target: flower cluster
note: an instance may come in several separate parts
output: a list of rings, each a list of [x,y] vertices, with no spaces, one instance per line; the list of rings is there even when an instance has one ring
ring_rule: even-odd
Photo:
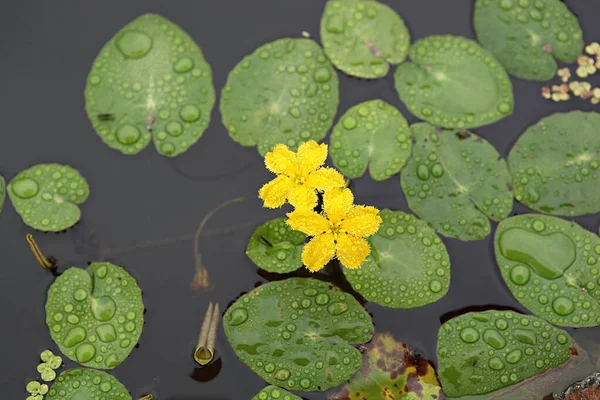
[[[371,251],[369,243],[365,238],[377,232],[382,221],[377,208],[368,206],[354,205],[354,197],[350,189],[346,188],[344,177],[336,169],[323,167],[327,156],[328,148],[326,144],[319,144],[312,140],[300,145],[296,154],[285,145],[279,144],[265,156],[266,168],[278,176],[260,189],[259,196],[263,201],[265,207],[278,208],[289,202],[296,210],[287,214],[287,223],[293,229],[313,237],[304,247],[302,255],[303,264],[312,272],[320,270],[336,256],[346,268],[356,269],[362,265]],[[318,193],[322,193],[323,201],[321,213],[314,210],[318,203]]]
[[[593,104],[600,104],[600,87],[592,88],[592,85],[586,81],[570,81],[572,76],[570,68],[562,68],[557,71],[557,75],[561,80],[563,84],[542,87],[541,92],[542,96],[547,99],[551,99],[556,102],[565,101],[571,99],[571,94],[576,97],[589,101]],[[576,76],[580,78],[586,78],[596,73],[600,70],[600,43],[594,42],[585,47],[585,54],[580,55],[577,60],[577,67],[575,71]]]

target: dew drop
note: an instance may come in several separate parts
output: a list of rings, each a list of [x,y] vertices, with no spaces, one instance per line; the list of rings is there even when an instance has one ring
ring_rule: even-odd
[[[492,357],[488,362],[489,367],[494,370],[498,371],[504,369],[504,364],[499,357]]]
[[[438,293],[440,292],[442,288],[442,284],[437,280],[432,280],[429,285],[429,289],[434,293]]]
[[[182,73],[189,72],[194,66],[194,62],[191,58],[187,57],[182,57],[175,63],[173,67],[175,72]]]
[[[497,331],[493,329],[486,329],[483,334],[483,338],[485,342],[496,350],[500,350],[506,346],[506,341],[504,337]]]
[[[329,300],[329,296],[323,292],[316,297],[316,300],[315,300],[318,305],[324,305],[328,304]]]
[[[322,67],[322,68],[317,69],[314,74],[314,79],[318,82],[323,83],[329,81],[331,77],[331,75],[330,71],[326,68]]]
[[[349,308],[349,307],[346,303],[342,302],[337,302],[329,305],[327,309],[330,314],[335,316],[340,315],[346,312]]]
[[[152,49],[152,41],[151,37],[142,32],[132,31],[124,31],[119,34],[115,42],[118,49],[125,57],[134,59],[143,57]]]
[[[520,361],[523,355],[522,351],[519,349],[515,349],[506,355],[506,361],[511,364],[515,364]]]
[[[558,315],[565,316],[571,314],[575,309],[575,305],[573,301],[565,297],[559,296],[554,299],[552,303],[552,308]]]
[[[86,343],[84,343],[77,348],[75,353],[77,361],[81,363],[84,363],[89,361],[95,356],[96,352],[96,350],[94,346],[90,344]]]
[[[69,330],[63,340],[63,344],[67,347],[72,347],[80,343],[85,339],[87,335],[85,329],[79,326],[76,326]]]
[[[170,121],[170,122],[166,124],[165,129],[168,134],[173,137],[179,137],[183,132],[183,127],[181,123],[177,121]]]
[[[248,313],[246,309],[242,308],[238,308],[234,310],[231,313],[229,321],[230,325],[235,326],[243,324],[248,318]]]
[[[84,289],[80,289],[82,288],[78,289],[74,292],[74,296],[75,300],[80,301],[82,301],[87,298],[87,291]]]
[[[128,145],[136,143],[139,139],[141,135],[139,129],[133,125],[127,124],[119,127],[116,132],[116,137],[119,143],[124,145]]]
[[[17,196],[23,199],[27,199],[35,196],[39,191],[39,187],[38,182],[31,178],[20,178],[12,181],[10,185],[13,193]]]
[[[511,281],[518,285],[524,285],[528,283],[530,279],[530,268],[526,266],[522,265],[515,265],[510,272],[510,277]]]
[[[200,118],[201,114],[201,112],[199,108],[194,105],[190,104],[189,104],[182,107],[179,114],[182,120],[186,121],[187,122],[192,122],[196,121]]]
[[[419,179],[424,180],[424,181],[429,179],[429,170],[426,165],[422,164],[417,166],[417,175]]]
[[[114,301],[111,297],[107,296],[103,296],[98,298],[93,298],[91,302],[91,306],[92,316],[99,321],[107,321],[111,319],[114,315],[116,311],[116,305]]]
[[[463,341],[467,343],[474,343],[478,341],[480,336],[478,331],[475,329],[471,327],[467,327],[463,329],[462,329],[460,333],[460,336]]]
[[[353,129],[356,127],[357,123],[356,119],[352,117],[345,117],[342,122],[343,127],[349,130]]]

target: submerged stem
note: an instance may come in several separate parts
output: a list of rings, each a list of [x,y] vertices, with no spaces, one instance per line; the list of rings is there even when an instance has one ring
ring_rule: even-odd
[[[43,269],[56,269],[56,261],[53,257],[47,258],[45,257],[31,234],[27,234],[26,237],[27,242],[36,260]]]
[[[208,288],[210,284],[208,272],[202,262],[202,256],[199,250],[199,240],[204,227],[210,218],[216,214],[219,211],[229,205],[239,202],[245,201],[246,197],[240,197],[228,200],[218,205],[207,214],[201,221],[196,231],[194,238],[194,247],[195,273],[191,286],[195,290]]]

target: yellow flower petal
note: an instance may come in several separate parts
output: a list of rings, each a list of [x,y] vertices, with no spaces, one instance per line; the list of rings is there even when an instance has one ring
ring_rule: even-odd
[[[335,255],[335,245],[333,233],[326,233],[315,237],[303,247],[302,260],[304,264],[311,272],[315,272],[323,268]]]
[[[294,211],[287,214],[288,218],[287,223],[292,229],[299,231],[311,236],[316,236],[322,234],[330,229],[330,224],[325,217],[311,210],[301,209],[297,209]]]
[[[350,210],[351,212],[354,197],[350,189],[345,188],[341,189],[337,188],[326,191],[323,196],[323,207],[328,219],[333,223],[339,223]]]
[[[321,168],[315,171],[310,172],[306,180],[307,185],[320,191],[323,191],[335,188],[341,188],[345,186],[345,180],[343,175],[336,170],[332,168]]]
[[[374,207],[366,206],[354,206],[352,210],[340,224],[340,228],[346,232],[356,236],[363,237],[372,235],[377,232],[381,224],[382,220],[378,214],[379,210]]]
[[[337,235],[337,244],[336,249],[338,258],[345,268],[354,269],[360,268],[371,251],[369,243],[365,239],[342,233]]]
[[[311,210],[315,208],[317,204],[318,199],[314,189],[306,185],[296,185],[293,190],[289,193],[288,198],[289,203],[297,209],[304,209]]]
[[[319,144],[314,141],[308,141],[300,145],[297,152],[298,174],[305,177],[311,172],[316,170],[323,165],[327,157],[327,150],[328,148],[326,144]]]
[[[274,179],[263,186],[259,191],[259,196],[264,202],[264,207],[273,208],[281,207],[285,202],[289,193],[294,188],[294,184],[291,178],[284,176],[279,176]]]
[[[288,149],[288,147],[282,144],[277,144],[272,151],[267,153],[265,157],[265,164],[268,170],[276,174],[285,174],[289,176],[296,174],[296,162],[297,164],[296,154],[292,151]]]

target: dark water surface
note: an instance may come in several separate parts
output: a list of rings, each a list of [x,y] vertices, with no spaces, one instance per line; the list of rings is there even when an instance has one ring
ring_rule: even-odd
[[[173,160],[158,155],[152,144],[136,156],[124,156],[102,144],[84,113],[83,89],[93,59],[108,39],[130,20],[145,12],[158,12],[182,27],[199,44],[212,67],[215,87],[219,93],[229,72],[240,59],[262,44],[284,36],[298,37],[305,30],[317,39],[323,0],[313,0],[75,1],[4,1],[0,14],[0,75],[3,83],[0,92],[1,127],[0,172],[8,181],[21,170],[42,162],[61,162],[77,168],[88,180],[92,194],[83,207],[83,220],[67,233],[35,235],[43,250],[59,259],[60,267],[85,266],[88,261],[106,260],[125,267],[138,280],[148,312],[139,347],[113,373],[136,397],[151,390],[159,399],[204,400],[249,400],[265,383],[234,356],[221,328],[217,345],[222,364],[199,376],[200,381],[219,372],[210,382],[197,382],[190,377],[194,367],[191,355],[208,301],[219,302],[222,309],[242,292],[252,289],[262,278],[243,252],[250,234],[262,221],[282,215],[284,210],[262,210],[256,190],[271,177],[254,148],[243,148],[232,141],[221,123],[216,103],[209,129],[192,149]],[[30,233],[8,200],[0,217],[0,266],[1,363],[0,386],[3,400],[25,398],[24,384],[35,376],[39,353],[48,347],[58,353],[45,324],[44,307],[46,292],[54,277],[39,268],[26,245],[25,234]],[[389,331],[421,352],[426,358],[435,359],[435,344],[441,316],[466,307],[492,304],[524,310],[512,297],[498,273],[493,254],[492,234],[487,239],[468,243],[444,238],[452,260],[452,281],[449,293],[437,303],[411,310],[394,310],[367,303],[378,331]],[[386,0],[405,19],[414,40],[433,34],[451,33],[474,38],[471,22],[473,0]],[[555,105],[539,96],[541,84],[513,79],[516,102],[515,114],[498,123],[474,130],[492,143],[505,156],[520,133],[548,113],[593,107],[580,100]],[[398,107],[411,123],[417,121],[404,109],[394,90],[392,74],[373,82],[354,79],[339,73],[341,99],[338,116],[358,102],[379,97]],[[366,176],[352,182],[357,203],[408,211],[397,177],[378,183]],[[229,206],[210,220],[199,245],[214,288],[205,294],[189,288],[194,274],[193,235],[201,219],[219,203],[243,195],[250,200]],[[568,0],[569,7],[580,16],[586,42],[600,39],[600,2],[596,0]],[[600,218],[596,215],[577,219],[586,228],[597,231]],[[306,394],[306,399],[325,399],[323,394]],[[514,213],[526,212],[525,207],[516,204]]]

